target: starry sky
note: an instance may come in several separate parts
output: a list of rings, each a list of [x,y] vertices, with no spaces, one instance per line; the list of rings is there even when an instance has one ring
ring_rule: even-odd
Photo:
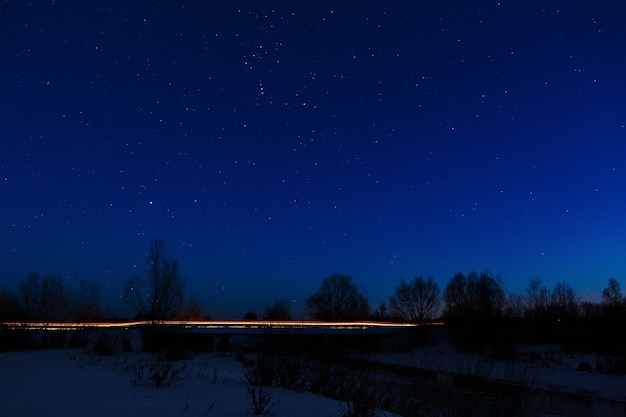
[[[31,272],[62,275],[70,287],[83,278],[99,282],[103,304],[115,311],[126,308],[120,299],[123,281],[143,272],[150,241],[161,238],[185,275],[187,294],[196,296],[213,318],[241,318],[247,309],[258,312],[278,298],[291,300],[296,317],[303,311],[305,301],[331,273],[349,274],[374,306],[390,297],[401,279],[432,275],[443,288],[456,271],[487,270],[502,277],[506,290],[522,292],[531,277],[540,277],[548,287],[565,280],[584,298],[595,298],[611,276],[624,283],[626,271],[626,33],[624,1],[316,1],[95,1],[2,2],[0,11],[0,284],[13,288]]]

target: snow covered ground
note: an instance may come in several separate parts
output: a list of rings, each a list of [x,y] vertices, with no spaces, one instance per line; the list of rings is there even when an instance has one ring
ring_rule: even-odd
[[[0,417],[64,416],[131,416],[135,417],[186,416],[241,416],[254,415],[253,404],[248,392],[250,387],[243,379],[245,370],[232,353],[197,353],[190,360],[171,362],[176,368],[177,381],[173,386],[156,389],[150,386],[149,367],[158,362],[152,354],[139,352],[102,356],[84,353],[81,349],[57,349],[0,353]],[[557,352],[547,368],[531,361],[522,365],[536,370],[538,386],[557,394],[576,394],[585,399],[579,403],[565,399],[566,405],[558,405],[559,412],[542,414],[545,416],[605,416],[622,415],[623,405],[616,407],[592,399],[602,399],[626,402],[626,378],[577,370],[581,362],[595,363],[596,358]],[[431,346],[404,353],[379,353],[368,358],[380,361],[437,369],[448,372],[479,370],[483,375],[498,378],[505,377],[506,364],[502,362],[486,363],[474,355],[461,355],[438,346]],[[329,417],[342,415],[342,403],[322,396],[271,387],[269,414],[278,417],[294,416]],[[553,352],[545,346],[542,352]],[[385,412],[378,416],[389,416]]]
[[[619,376],[596,372],[597,363],[607,363],[611,358],[596,355],[564,352],[558,345],[518,346],[518,357],[515,362],[496,360],[482,355],[457,352],[452,345],[444,342],[436,345],[417,348],[410,352],[392,352],[375,354],[370,359],[393,364],[401,364],[421,368],[440,370],[444,373],[477,374],[488,378],[517,381],[526,379],[539,389],[542,396],[540,417],[622,417],[626,415],[626,376]],[[580,365],[585,363],[589,365],[589,369]]]
[[[440,344],[436,346],[421,347],[409,352],[382,353],[374,355],[375,360],[449,372],[466,374],[477,373],[487,377],[506,380],[511,376],[519,376],[523,371],[536,377],[537,386],[552,391],[579,394],[589,397],[626,402],[626,376],[607,375],[595,371],[596,364],[604,358],[591,354],[582,354],[563,352],[559,346],[533,346],[519,347],[519,357],[514,364],[503,360],[493,360],[481,355],[455,352],[453,347]],[[583,363],[589,364],[591,368],[589,371],[580,370]]]
[[[231,357],[224,357],[214,353],[198,354],[184,366],[182,380],[173,387],[158,389],[136,385],[132,382],[137,372],[137,367],[151,360],[148,354],[138,353],[125,353],[110,357],[89,356],[79,350],[66,349],[0,353],[0,417],[56,417],[79,416],[100,417],[123,416],[143,417],[202,416],[239,416],[254,415],[247,391],[248,385],[242,381],[243,367]],[[274,387],[271,392],[273,406],[270,411],[273,416],[300,416],[320,417],[341,415],[341,405],[338,401],[307,393],[300,393]]]

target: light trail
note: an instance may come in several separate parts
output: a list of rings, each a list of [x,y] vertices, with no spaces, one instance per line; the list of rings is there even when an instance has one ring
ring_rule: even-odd
[[[110,322],[5,322],[0,324],[6,328],[37,330],[68,331],[95,328],[117,328],[126,329],[139,327],[156,326],[204,329],[279,329],[319,329],[348,330],[387,329],[391,330],[395,328],[415,328],[421,326],[440,326],[445,323],[437,322],[420,324],[408,323],[366,321],[345,322],[335,321],[331,322],[321,321],[280,321],[258,320],[249,321],[245,320],[232,321],[226,320],[192,321],[166,320],[157,322],[145,321]]]

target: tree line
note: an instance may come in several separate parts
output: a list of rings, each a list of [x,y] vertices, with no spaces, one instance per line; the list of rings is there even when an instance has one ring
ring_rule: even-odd
[[[582,300],[566,282],[559,282],[551,289],[547,288],[538,277],[529,281],[523,293],[506,293],[500,278],[489,273],[472,271],[466,274],[459,272],[450,279],[442,291],[433,277],[417,276],[409,281],[401,280],[390,299],[372,308],[366,295],[362,294],[350,276],[336,273],[323,280],[318,290],[306,299],[306,319],[325,321],[382,320],[410,322],[419,324],[440,320],[448,322],[475,322],[499,319],[544,319],[565,320],[579,318],[626,317],[626,300],[616,279],[610,278],[602,293],[602,301],[598,303]],[[67,288],[60,276],[41,277],[34,272],[21,282],[17,294],[6,288],[0,288],[0,322],[15,321],[70,321],[83,322],[103,320],[106,315],[100,304],[99,288],[96,282],[81,280],[76,288]],[[155,322],[171,319],[189,320],[207,318],[202,312],[202,307],[194,296],[186,300],[184,294],[184,280],[177,261],[168,255],[163,240],[155,239],[151,244],[146,257],[146,268],[143,275],[130,278],[123,286],[124,299],[134,312],[135,318]],[[292,320],[289,301],[277,300],[265,308],[262,318],[269,320]],[[243,319],[257,319],[256,313],[247,311]]]
[[[409,281],[401,280],[389,300],[372,309],[364,295],[360,294],[349,275],[334,274],[324,280],[318,291],[307,299],[308,313],[312,319],[340,321],[371,318],[381,320],[402,321],[416,323],[427,323],[435,320],[454,321],[487,321],[500,318],[517,319],[535,319],[542,318],[565,319],[615,317],[626,315],[626,299],[622,293],[619,282],[613,278],[609,279],[607,285],[602,291],[602,301],[598,303],[583,300],[565,281],[559,282],[552,289],[548,289],[538,277],[530,280],[523,293],[506,293],[500,278],[487,272],[470,272],[466,274],[459,272],[452,277],[442,292],[436,281],[431,277],[418,276]]]
[[[105,311],[101,305],[98,282],[84,280],[80,280],[76,288],[68,287],[60,275],[52,275],[42,278],[36,273],[31,273],[28,277],[20,282],[17,294],[5,287],[0,287],[0,323],[28,321],[35,322],[95,322],[110,319],[111,314]],[[177,261],[166,254],[164,241],[156,239],[151,243],[146,259],[146,269],[143,276],[133,277],[124,283],[123,292],[124,301],[133,309],[135,319],[157,322],[168,319],[197,320],[204,318],[201,305],[195,296],[184,300],[184,280],[179,270]]]
[[[19,284],[17,294],[6,288],[0,288],[0,321],[8,322],[13,321],[55,322],[72,321],[80,322],[97,321],[104,319],[105,313],[101,307],[100,301],[99,286],[95,281],[80,280],[76,288],[70,288],[65,285],[63,278],[59,275],[52,275],[41,278],[37,273],[33,272]]]

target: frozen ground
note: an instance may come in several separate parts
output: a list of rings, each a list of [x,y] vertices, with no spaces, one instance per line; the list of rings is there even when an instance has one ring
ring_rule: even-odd
[[[51,417],[84,416],[95,417],[126,416],[140,417],[205,416],[243,416],[255,414],[251,411],[252,403],[247,394],[247,385],[242,381],[243,367],[232,358],[221,357],[217,354],[199,354],[184,368],[182,381],[173,387],[160,389],[138,386],[132,383],[138,364],[146,363],[151,359],[145,354],[121,354],[111,357],[87,356],[79,350],[44,350],[38,351],[0,353],[0,417]],[[301,416],[320,417],[341,415],[340,402],[315,395],[276,388],[271,390],[273,406],[270,414],[276,416]]]
[[[487,359],[483,356],[455,352],[451,346],[440,345],[417,348],[411,352],[395,353],[382,353],[375,355],[376,360],[392,363],[409,365],[423,368],[462,373],[479,373],[483,376],[500,379],[508,379],[511,375],[518,378],[523,372],[536,378],[537,386],[551,391],[585,395],[591,397],[626,402],[626,376],[618,376],[602,374],[595,371],[597,362],[610,359],[588,354],[588,355],[563,352],[559,346],[533,346],[519,347],[519,356],[513,366],[510,362]],[[590,371],[577,370],[584,362],[591,366]]]
[[[173,386],[160,389],[149,388],[146,367],[156,361],[152,355],[145,353],[119,353],[113,356],[88,355],[81,350],[62,349],[0,353],[0,417],[64,416],[131,416],[135,417],[186,416],[242,416],[253,415],[252,402],[248,395],[248,385],[243,381],[244,369],[232,354],[205,353],[197,354],[190,361],[172,362],[179,367],[180,381]],[[626,377],[621,377],[577,371],[579,364],[584,361],[594,364],[597,358],[562,353],[556,348],[544,347],[533,356],[547,357],[547,367],[528,361],[517,366],[528,366],[536,370],[538,386],[559,393],[581,394],[587,397],[626,402]],[[483,362],[476,356],[459,354],[437,345],[405,353],[382,353],[370,358],[382,361],[438,369],[447,372],[480,371],[483,375],[497,378],[505,377],[505,362]],[[270,415],[277,417],[295,416],[328,417],[342,415],[341,403],[329,398],[272,387]],[[571,415],[614,416],[616,408],[600,404],[608,411],[598,411],[597,404],[585,405],[587,411],[581,413],[561,411],[550,415],[567,416]],[[522,360],[533,351],[521,354]],[[143,375],[143,385],[137,383]]]

